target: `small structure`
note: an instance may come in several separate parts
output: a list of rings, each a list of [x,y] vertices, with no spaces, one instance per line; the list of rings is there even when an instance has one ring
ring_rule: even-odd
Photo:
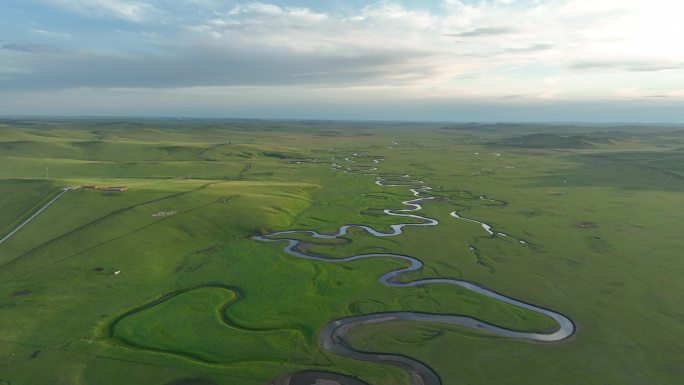
[[[166,212],[162,211],[163,212],[160,212],[152,214],[153,217],[164,217],[173,216],[177,214],[177,211],[170,211]]]
[[[98,188],[98,186],[96,185],[82,185],[81,188],[85,189],[89,189],[94,190]]]
[[[113,274],[116,276],[118,276],[121,272],[119,269],[117,272],[116,270]]]
[[[128,187],[126,186],[109,186],[111,187],[106,187],[102,189],[102,191],[109,192],[123,192],[128,191]]]

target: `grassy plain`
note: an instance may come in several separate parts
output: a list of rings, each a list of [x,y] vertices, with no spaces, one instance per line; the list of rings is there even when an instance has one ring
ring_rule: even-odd
[[[514,341],[461,328],[403,322],[359,328],[348,338],[355,348],[413,356],[434,367],[446,384],[677,384],[684,375],[684,294],[681,227],[684,180],[681,164],[684,132],[668,127],[451,126],[432,124],[384,124],[308,122],[113,120],[19,121],[0,121],[0,238],[29,216],[65,185],[128,185],[128,192],[71,191],[0,246],[0,380],[13,385],[262,384],[287,373],[310,369],[342,372],[376,385],[408,384],[407,375],[397,368],[348,360],[328,353],[318,346],[318,329],[335,318],[383,311],[406,310],[468,315],[517,330],[545,330],[553,327],[548,319],[457,288],[438,286],[392,289],[377,283],[376,276],[403,265],[392,260],[369,260],[338,264],[300,260],[282,253],[281,245],[251,241],[253,234],[294,228],[333,232],[344,223],[364,223],[384,231],[398,219],[379,214],[383,208],[397,208],[412,195],[406,188],[375,186],[373,176],[339,172],[330,166],[331,158],[347,167],[343,158],[357,152],[383,158],[379,173],[411,174],[428,182],[442,199],[426,204],[422,213],[440,221],[439,227],[408,228],[403,236],[380,239],[355,231],[332,247],[309,239],[308,251],[336,257],[372,252],[390,252],[416,256],[425,262],[424,270],[409,277],[453,277],[476,282],[502,293],[567,314],[579,326],[577,335],[554,345]],[[526,247],[511,237],[490,237],[479,225],[449,216],[450,211],[491,224],[497,230],[530,242]],[[154,213],[176,211],[174,216],[159,217]]]

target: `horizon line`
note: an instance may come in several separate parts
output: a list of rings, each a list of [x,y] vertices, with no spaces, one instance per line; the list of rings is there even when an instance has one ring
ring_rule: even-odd
[[[684,122],[650,121],[582,121],[560,120],[556,121],[534,120],[437,120],[383,119],[307,118],[265,118],[224,116],[220,117],[214,116],[182,116],[160,115],[80,115],[18,114],[12,115],[0,114],[0,120],[25,120],[29,119],[42,120],[60,119],[65,120],[86,120],[109,119],[134,120],[150,120],[191,121],[207,120],[218,121],[257,121],[271,122],[275,121],[294,122],[331,122],[378,123],[409,123],[432,124],[450,124],[461,125],[472,124],[491,125],[501,124],[522,125],[526,124],[537,125],[584,125],[607,126],[615,125],[619,126],[640,125],[679,126],[684,127]]]

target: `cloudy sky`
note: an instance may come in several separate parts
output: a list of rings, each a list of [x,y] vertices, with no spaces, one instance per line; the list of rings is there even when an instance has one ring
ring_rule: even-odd
[[[1,0],[0,5],[0,115],[100,115],[283,118],[484,121],[617,121],[684,122],[684,2],[677,0],[525,0],[318,1],[302,0],[256,2],[225,0]]]

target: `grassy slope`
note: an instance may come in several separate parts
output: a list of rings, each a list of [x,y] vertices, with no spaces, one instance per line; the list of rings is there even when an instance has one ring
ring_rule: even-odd
[[[43,205],[48,202],[51,196],[56,193],[57,188],[47,181],[43,180],[25,180],[5,179],[0,181],[0,196],[4,197],[0,204],[0,237],[3,236],[29,217]]]
[[[370,350],[393,351],[421,358],[439,371],[446,383],[526,383],[547,382],[595,384],[678,383],[680,342],[684,332],[681,296],[678,225],[683,216],[670,208],[681,206],[681,182],[668,173],[676,164],[661,146],[662,160],[648,155],[628,156],[621,149],[654,151],[655,143],[639,139],[581,152],[492,148],[468,133],[328,127],[287,124],[239,125],[229,130],[209,123],[191,128],[174,123],[109,124],[86,122],[77,124],[40,124],[21,129],[1,128],[0,141],[21,142],[21,151],[4,146],[0,158],[13,167],[1,169],[2,185],[14,193],[0,195],[0,207],[11,207],[11,217],[19,216],[53,189],[69,183],[128,184],[132,190],[116,196],[91,192],[71,192],[0,248],[0,379],[16,384],[164,384],[180,378],[204,377],[222,384],[261,384],[282,373],[310,368],[333,370],[359,376],[376,385],[406,383],[402,371],[346,360],[321,352],[316,343],[318,327],[336,317],[392,309],[458,312],[525,329],[545,326],[542,320],[450,288],[388,289],[375,282],[378,274],[401,265],[391,261],[361,261],[342,266],[299,260],[281,254],[278,246],[253,242],[246,236],[260,230],[303,228],[332,231],[344,223],[369,223],[381,229],[396,221],[391,218],[361,214],[369,208],[397,207],[410,195],[404,189],[375,186],[371,177],[342,174],[322,165],[294,163],[271,155],[332,157],[362,150],[386,157],[382,171],[419,175],[450,200],[427,204],[424,212],[442,221],[437,228],[411,229],[401,237],[380,240],[353,233],[353,243],[335,248],[312,246],[333,255],[382,250],[414,255],[426,261],[424,276],[456,277],[481,283],[497,291],[566,313],[579,324],[580,334],[561,344],[531,344],[496,338],[460,329],[403,323],[359,329],[352,342]],[[203,285],[237,287],[242,297],[225,309],[227,319],[240,327],[271,330],[266,332],[245,331],[219,323],[219,309],[232,296],[227,290],[215,288],[188,292],[122,321],[118,335],[147,347],[139,350],[109,336],[109,328],[118,317],[167,293]],[[499,230],[531,241],[534,247],[524,247],[508,239],[489,239],[479,226],[447,216],[452,211],[493,224]],[[57,180],[46,182],[15,179],[42,177],[46,163]],[[180,332],[174,342],[163,338],[161,330]],[[178,210],[176,217],[158,218],[151,213]],[[198,334],[174,326],[196,322]],[[29,296],[13,297],[12,292],[31,289]],[[259,353],[267,340],[274,342],[265,354]],[[482,266],[468,247],[478,248]],[[480,200],[482,194],[507,204]],[[150,328],[150,322],[160,322],[164,329]],[[670,137],[666,146],[677,147]]]

